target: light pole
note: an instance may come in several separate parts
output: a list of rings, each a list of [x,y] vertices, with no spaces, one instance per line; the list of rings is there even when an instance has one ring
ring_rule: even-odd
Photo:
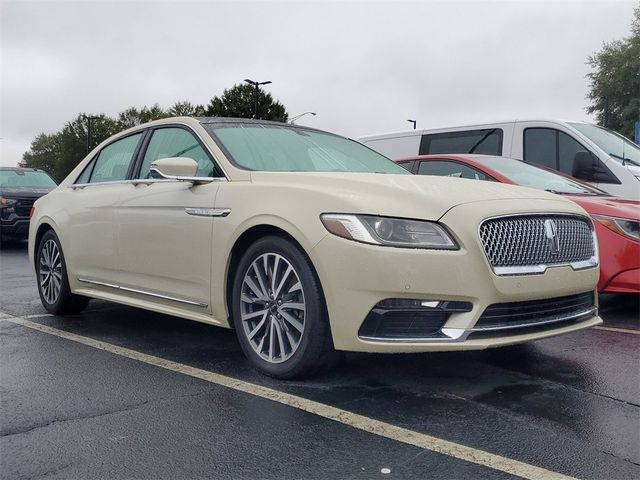
[[[254,118],[258,120],[258,108],[259,86],[261,85],[265,85],[273,83],[270,81],[259,82],[251,80],[252,79],[245,79],[244,81],[255,86],[255,101]]]
[[[309,114],[313,116],[317,116],[315,112],[308,111],[295,116],[291,119],[290,119],[288,123],[293,124],[294,124],[295,121],[307,114]]]
[[[416,129],[416,125],[417,121],[416,120],[412,120],[411,119],[407,120],[407,121],[413,124],[413,128],[414,130]]]
[[[88,154],[90,151],[91,128],[91,121],[100,117],[96,116],[88,116],[83,114],[82,116],[86,121],[87,119],[87,126],[86,147],[86,153]]]

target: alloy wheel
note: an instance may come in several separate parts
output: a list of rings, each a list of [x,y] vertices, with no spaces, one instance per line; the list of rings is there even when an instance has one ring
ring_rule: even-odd
[[[299,277],[293,266],[281,255],[274,253],[265,253],[256,258],[247,269],[242,282],[240,304],[240,315],[244,332],[253,350],[263,359],[271,363],[281,363],[291,358],[299,346],[304,333],[306,309],[303,288]]]
[[[39,264],[39,279],[41,291],[44,298],[49,304],[54,304],[59,298],[62,286],[62,260],[58,246],[54,240],[50,239],[43,245],[40,253]]]

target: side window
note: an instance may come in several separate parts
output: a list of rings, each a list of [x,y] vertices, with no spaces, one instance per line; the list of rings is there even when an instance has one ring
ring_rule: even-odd
[[[426,134],[422,136],[419,153],[420,155],[454,153],[469,153],[498,155],[502,155],[502,147],[503,133],[502,129],[496,128],[484,129],[456,132],[432,134]]]
[[[89,179],[92,171],[95,164],[95,156],[86,166],[79,177],[76,179],[75,183],[78,184],[84,184],[89,183]]]
[[[193,134],[183,128],[171,127],[159,128],[154,131],[145,153],[138,177],[145,179],[150,177],[150,164],[157,159],[173,157],[187,157],[196,161],[198,165],[196,176],[203,177],[213,177],[218,176],[214,162],[205,151]]]
[[[94,183],[111,181],[126,180],[130,164],[143,133],[139,133],[124,138],[113,143],[103,148],[98,155],[85,169],[76,182],[77,183]]]
[[[417,173],[421,175],[428,175],[445,176],[481,180],[491,180],[488,176],[481,172],[471,167],[454,161],[436,160],[432,161],[421,161]]]
[[[545,166],[553,169],[557,169],[556,140],[556,130],[545,128],[527,128],[524,132],[524,148],[523,157],[526,162]]]
[[[558,150],[559,170],[569,175],[574,175],[574,163],[576,158],[576,154],[582,152],[587,152],[586,148],[584,147],[578,142],[568,135],[562,132],[558,132]]]

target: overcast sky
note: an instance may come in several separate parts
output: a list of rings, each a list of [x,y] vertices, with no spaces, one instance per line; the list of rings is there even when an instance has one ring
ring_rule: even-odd
[[[286,106],[290,116],[309,110],[317,112],[317,117],[305,116],[300,123],[353,137],[411,128],[406,119],[417,119],[419,129],[534,116],[586,120],[587,56],[600,49],[602,43],[629,35],[635,1],[473,1],[371,2],[177,1],[42,2],[0,0],[1,95],[0,100],[0,165],[15,165],[38,132],[54,133],[80,112],[115,114],[131,106],[158,104],[166,108],[179,99],[206,104],[210,98],[246,78],[274,83],[265,88]]]

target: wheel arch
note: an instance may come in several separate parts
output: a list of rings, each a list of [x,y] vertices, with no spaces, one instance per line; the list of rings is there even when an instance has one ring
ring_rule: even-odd
[[[59,238],[55,229],[52,224],[45,220],[40,223],[37,228],[36,233],[34,237],[33,254],[33,260],[32,258],[34,268],[37,268],[37,262],[38,248],[41,240],[45,233],[50,230],[54,232]]]
[[[318,281],[321,290],[322,300],[326,307],[326,301],[324,297],[324,291],[314,264],[300,241],[293,235],[282,227],[267,223],[261,223],[250,227],[241,234],[236,240],[230,251],[228,259],[225,280],[225,303],[230,326],[233,328],[233,323],[231,318],[232,312],[232,303],[233,283],[243,252],[254,242],[266,236],[276,236],[287,240],[294,244],[307,258],[313,273]]]

